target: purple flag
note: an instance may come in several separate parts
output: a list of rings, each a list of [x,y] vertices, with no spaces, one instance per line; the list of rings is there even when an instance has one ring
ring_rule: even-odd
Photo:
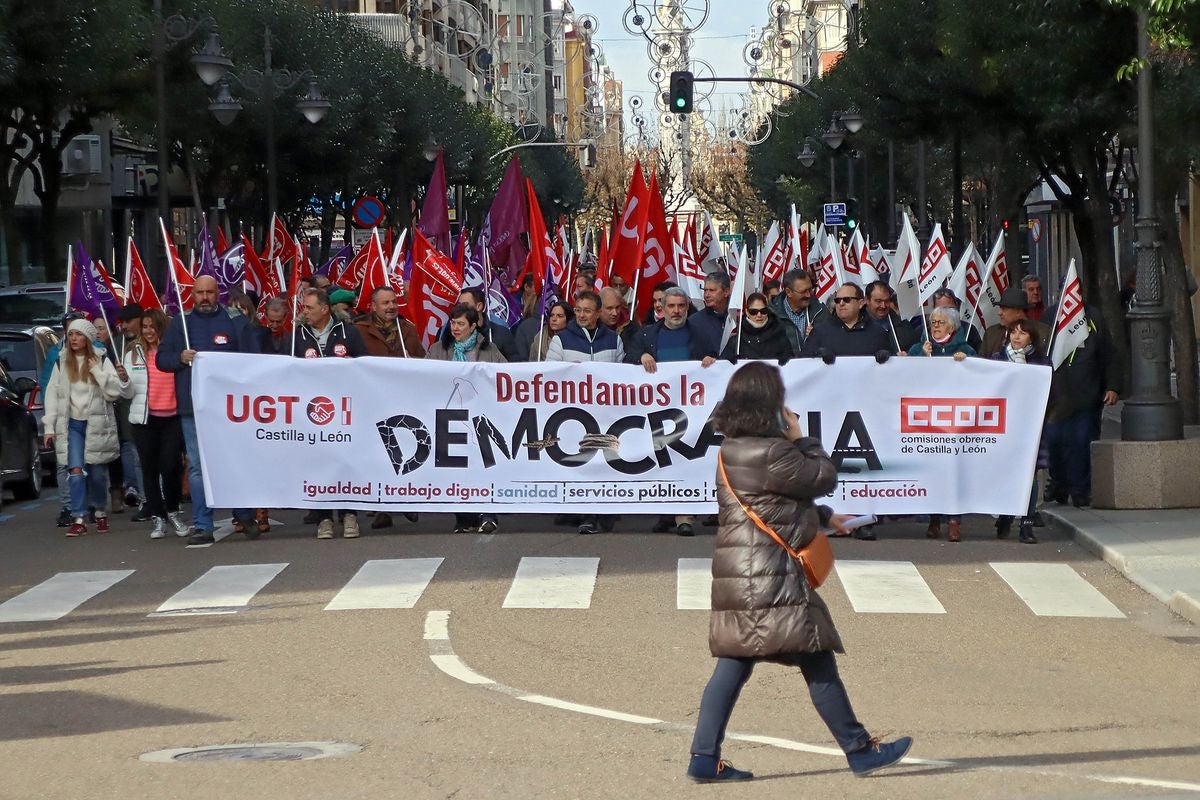
[[[553,303],[559,300],[559,292],[557,287],[554,282],[551,266],[547,264],[541,297],[539,307],[539,312],[543,319],[548,316],[550,307]]]
[[[517,300],[511,293],[507,291],[498,275],[493,274],[487,286],[487,308],[489,317],[510,328],[517,324],[521,318],[521,307]]]
[[[78,242],[79,257],[72,271],[72,284],[70,288],[69,306],[96,318],[105,317],[109,320],[116,320],[121,307],[106,281],[101,277],[82,242]]]
[[[243,286],[245,272],[244,255],[244,243],[240,240],[225,250],[216,260],[215,272],[220,289],[220,297],[222,302],[226,302],[230,288]],[[199,272],[204,273],[203,268]]]
[[[353,247],[349,244],[345,244],[342,248],[335,253],[323,264],[315,271],[314,275],[323,275],[327,277],[339,274],[344,270],[346,265],[353,258]],[[390,253],[385,256],[390,258]]]
[[[490,263],[504,274],[506,283],[512,286],[523,269],[528,253],[521,236],[529,230],[528,213],[524,182],[517,157],[513,156],[510,162],[480,232],[480,245],[488,248]]]
[[[217,256],[214,243],[210,232],[208,228],[206,219],[202,219],[202,224],[198,237],[199,257],[194,275],[197,277],[201,275],[207,275],[219,281],[217,269]]]
[[[447,184],[442,150],[439,147],[435,168],[426,192],[418,226],[421,231],[435,248],[445,255],[451,253],[450,226],[447,203]]]

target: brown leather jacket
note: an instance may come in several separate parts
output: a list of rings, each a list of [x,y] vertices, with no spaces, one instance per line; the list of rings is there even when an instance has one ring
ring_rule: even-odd
[[[394,350],[388,347],[387,342],[376,327],[371,313],[356,320],[354,324],[362,335],[369,356],[380,356],[403,357],[407,351],[407,357],[414,358],[424,358],[425,352],[415,326],[410,322],[402,317],[397,318],[402,332],[404,349],[399,346],[399,339]]]
[[[826,651],[845,652],[825,602],[808,585],[792,558],[767,534],[758,529],[745,513],[718,474],[719,525],[712,567],[712,608],[709,639],[711,653],[717,657],[756,658],[787,663],[794,654]],[[814,505],[813,499],[831,491],[837,483],[837,470],[816,439],[806,437],[792,443],[781,437],[726,438],[721,448],[726,474],[738,497],[796,549],[805,546],[831,514],[827,507]]]

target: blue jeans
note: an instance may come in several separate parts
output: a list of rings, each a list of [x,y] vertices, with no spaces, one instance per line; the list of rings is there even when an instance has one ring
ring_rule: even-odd
[[[143,476],[138,452],[133,441],[123,441],[120,445],[120,450],[125,486],[120,488],[132,488],[136,490],[139,496],[144,496],[144,487]]]
[[[838,673],[834,653],[827,651],[799,654],[799,666],[808,686],[813,705],[845,753],[852,753],[869,745],[870,735],[856,718],[844,686]],[[703,694],[696,728],[690,752],[695,755],[705,755],[718,758],[728,722],[741,689],[750,678],[757,659],[720,657]]]
[[[1046,423],[1045,430],[1049,460],[1050,481],[1057,493],[1082,496],[1091,494],[1091,476],[1090,443],[1099,438],[1099,421],[1096,412],[1083,409],[1060,421]]]
[[[194,414],[180,415],[186,454],[188,459],[188,473],[194,528],[198,531],[214,531],[212,508],[208,506],[204,490],[202,468]],[[248,509],[233,509],[233,517],[243,521],[254,521],[254,512]]]
[[[89,503],[97,510],[98,515],[104,516],[107,508],[108,500],[108,472],[105,465],[92,465],[84,463],[86,442],[87,420],[68,419],[68,447],[67,480],[71,515],[76,518],[82,518],[86,516]]]

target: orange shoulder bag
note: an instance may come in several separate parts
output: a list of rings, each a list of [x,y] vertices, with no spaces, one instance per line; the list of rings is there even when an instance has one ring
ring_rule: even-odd
[[[743,503],[733,488],[727,476],[720,453],[718,453],[717,462],[719,473],[727,488],[748,518],[762,531],[768,535],[798,563],[810,587],[816,589],[822,585],[832,570],[834,562],[834,555],[827,536],[819,530],[809,543],[796,551],[786,542],[750,508]]]

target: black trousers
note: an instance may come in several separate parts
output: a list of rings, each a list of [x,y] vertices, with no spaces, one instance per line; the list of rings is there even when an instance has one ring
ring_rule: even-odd
[[[134,442],[137,449],[143,473],[145,498],[148,512],[153,516],[165,518],[168,511],[174,512],[180,509],[182,474],[183,438],[181,424],[179,416],[161,417],[150,415],[146,424],[132,424]]]

